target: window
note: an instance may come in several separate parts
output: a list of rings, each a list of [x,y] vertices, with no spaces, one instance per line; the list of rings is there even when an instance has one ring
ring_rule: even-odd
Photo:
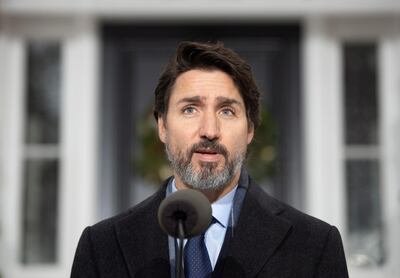
[[[344,102],[345,111],[344,122],[345,160],[344,164],[347,202],[347,212],[348,246],[347,256],[350,264],[354,266],[375,266],[382,265],[385,261],[385,254],[382,218],[381,190],[380,151],[378,97],[377,54],[377,47],[375,43],[345,43],[343,48],[344,82]]]
[[[22,241],[21,260],[23,264],[52,263],[57,262],[57,228],[59,180],[60,106],[60,67],[61,61],[59,43],[51,41],[30,41],[27,46],[26,96],[25,109],[25,135],[24,166],[22,222]]]

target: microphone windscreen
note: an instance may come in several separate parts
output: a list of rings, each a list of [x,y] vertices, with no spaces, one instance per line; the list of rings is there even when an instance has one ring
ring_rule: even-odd
[[[203,193],[192,189],[183,189],[177,191],[169,196],[161,202],[158,212],[158,220],[161,227],[166,233],[174,237],[178,237],[178,219],[182,219],[184,225],[185,237],[188,238],[193,237],[200,234],[207,229],[211,221],[212,215],[212,211],[210,203]]]

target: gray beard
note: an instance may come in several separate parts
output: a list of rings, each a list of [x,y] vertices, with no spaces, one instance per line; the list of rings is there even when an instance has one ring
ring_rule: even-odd
[[[166,143],[166,151],[168,158],[175,173],[179,176],[183,183],[193,189],[218,191],[224,189],[232,180],[235,174],[241,169],[246,155],[243,153],[239,154],[231,160],[227,160],[229,154],[225,156],[227,162],[226,165],[222,171],[217,170],[218,163],[212,162],[200,162],[200,171],[196,171],[191,160],[192,156],[189,151],[186,155],[179,153],[177,155],[173,155]]]

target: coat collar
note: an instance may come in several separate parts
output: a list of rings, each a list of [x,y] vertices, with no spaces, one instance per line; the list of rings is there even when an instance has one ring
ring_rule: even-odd
[[[277,248],[285,238],[291,227],[291,223],[278,215],[283,212],[284,208],[281,204],[263,191],[260,187],[253,183],[249,176],[248,191],[243,202],[238,222],[233,235],[229,240],[226,254],[220,259],[219,263],[222,270],[222,277],[255,277],[260,270],[264,267]],[[215,276],[220,277],[220,275]]]

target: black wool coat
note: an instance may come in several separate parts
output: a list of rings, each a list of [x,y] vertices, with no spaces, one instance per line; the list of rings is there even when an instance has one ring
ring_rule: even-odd
[[[238,222],[232,238],[225,242],[223,248],[227,251],[220,255],[212,277],[241,278],[249,277],[282,278],[294,277],[309,278],[344,278],[348,277],[347,267],[340,234],[335,227],[301,212],[273,198],[266,193],[248,177],[248,189],[241,210]],[[170,268],[168,244],[168,237],[160,228],[157,221],[157,211],[160,203],[165,197],[167,181],[161,189],[152,196],[126,212],[86,228],[83,232],[77,248],[72,268],[71,278],[138,278],[147,277],[157,278],[170,277]]]

